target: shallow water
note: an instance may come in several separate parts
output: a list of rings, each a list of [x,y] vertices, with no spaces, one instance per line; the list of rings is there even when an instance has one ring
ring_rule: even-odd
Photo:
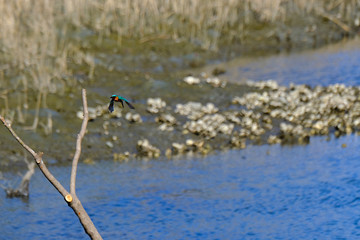
[[[92,165],[80,165],[78,177],[78,195],[105,239],[184,239],[353,239],[360,235],[360,175],[359,171],[360,165],[360,141],[357,136],[352,135],[328,141],[321,137],[312,139],[311,145],[290,147],[274,146],[252,146],[240,151],[235,150],[203,158],[181,158],[174,160],[135,161],[124,163],[115,163],[111,161],[102,161]],[[2,191],[0,198],[0,210],[5,217],[0,218],[1,239],[81,239],[86,237],[78,221],[72,211],[38,171],[31,184],[31,196],[28,202],[15,199],[6,199]],[[66,183],[70,171],[70,167],[52,167],[53,173]],[[345,143],[347,148],[341,147]]]
[[[299,84],[306,84],[312,86],[320,85],[325,86],[337,83],[343,83],[349,86],[356,85],[360,85],[360,70],[359,66],[360,58],[360,39],[358,38],[353,40],[341,42],[336,44],[326,46],[316,50],[309,50],[297,53],[288,54],[284,53],[277,55],[265,57],[247,58],[239,58],[227,63],[218,65],[227,70],[225,76],[228,80],[236,82],[245,82],[248,78],[255,81],[272,79],[277,81],[280,85],[289,85],[290,83]]]
[[[107,158],[93,165],[80,164],[78,170],[77,193],[104,239],[319,239],[356,239],[360,234],[360,141],[358,135],[349,135],[327,141],[325,137],[312,137],[308,146],[249,146],[243,150],[232,150],[225,153],[219,152],[207,157],[182,157],[170,160],[160,159],[147,161],[137,160],[116,164]],[[228,63],[226,77],[234,81],[246,78],[257,80],[278,79],[280,84],[298,83],[314,85],[318,84],[325,85],[341,82],[347,85],[358,85],[360,73],[357,65],[360,59],[360,46],[356,40],[348,43],[326,47],[319,50],[287,55],[282,55],[243,61],[237,60]],[[77,219],[61,197],[37,170],[32,180],[29,200],[7,199],[4,192],[0,191],[0,239],[87,239],[86,235]],[[50,166],[51,171],[62,183],[67,183],[70,176],[70,166]]]

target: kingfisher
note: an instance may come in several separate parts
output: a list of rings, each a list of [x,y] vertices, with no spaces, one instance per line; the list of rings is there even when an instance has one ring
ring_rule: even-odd
[[[121,96],[117,95],[113,95],[109,98],[111,98],[111,100],[108,108],[110,112],[113,112],[114,110],[114,102],[120,102],[123,108],[124,108],[123,100],[128,105],[130,109],[135,109],[134,107],[128,100]]]

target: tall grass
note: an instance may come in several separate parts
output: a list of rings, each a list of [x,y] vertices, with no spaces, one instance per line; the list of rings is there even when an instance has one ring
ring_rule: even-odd
[[[11,88],[24,91],[20,96],[26,98],[28,89],[39,91],[38,101],[49,92],[59,91],[69,83],[62,77],[69,72],[69,58],[74,65],[85,61],[93,67],[91,57],[80,50],[79,44],[70,36],[75,32],[84,28],[94,32],[100,41],[111,34],[117,35],[119,40],[124,37],[137,39],[143,41],[149,39],[166,38],[178,41],[187,41],[200,46],[205,49],[217,49],[221,42],[230,43],[234,40],[241,39],[246,34],[244,30],[255,24],[267,24],[290,19],[295,15],[302,16],[317,16],[321,13],[325,12],[351,26],[359,24],[360,12],[360,0],[211,0],[69,0],[20,0],[12,1],[0,0],[0,88]]]

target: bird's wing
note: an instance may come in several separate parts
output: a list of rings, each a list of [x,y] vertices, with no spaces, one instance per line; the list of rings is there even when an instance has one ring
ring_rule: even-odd
[[[126,100],[125,99],[126,104],[130,107],[128,108],[135,109],[135,108],[131,103]]]
[[[108,108],[110,112],[113,112],[114,110],[114,102],[113,98],[110,102],[109,107]]]
[[[119,99],[120,102],[123,108],[124,108],[123,100],[121,99]]]

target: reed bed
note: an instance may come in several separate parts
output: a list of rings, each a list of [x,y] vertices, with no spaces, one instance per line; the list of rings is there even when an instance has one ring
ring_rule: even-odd
[[[92,57],[81,50],[79,40],[74,37],[74,33],[84,30],[89,30],[97,36],[100,41],[110,35],[117,35],[120,44],[123,37],[132,38],[144,43],[149,39],[164,38],[177,41],[186,41],[206,49],[218,49],[222,43],[230,44],[244,38],[253,25],[263,25],[275,23],[280,21],[285,23],[295,15],[304,17],[311,16],[323,16],[325,12],[347,26],[358,26],[360,17],[360,0],[239,0],[112,0],[62,0],[58,1],[44,0],[24,0],[10,1],[0,0],[0,89],[15,89],[22,92],[21,97],[25,99],[18,102],[27,102],[27,90],[34,90],[38,92],[38,100],[46,98],[46,93],[63,91],[70,81],[63,77],[70,73],[69,63],[74,64],[86,63],[94,68]]]

